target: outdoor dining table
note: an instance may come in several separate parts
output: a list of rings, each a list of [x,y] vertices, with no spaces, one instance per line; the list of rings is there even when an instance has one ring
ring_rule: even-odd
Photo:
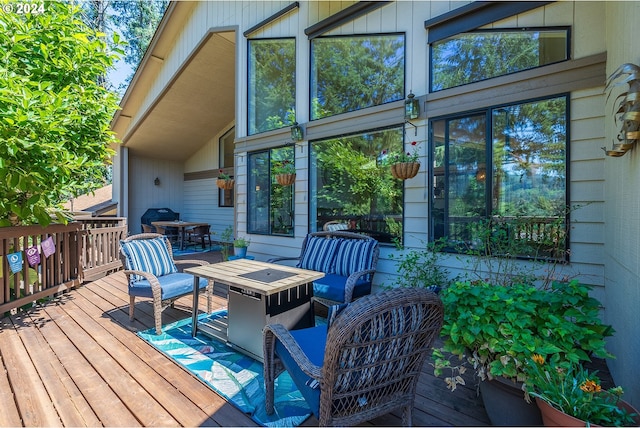
[[[195,222],[191,222],[185,221],[175,220],[173,221],[155,221],[150,223],[154,226],[167,227],[171,227],[178,228],[179,232],[179,244],[180,250],[184,250],[185,245],[185,241],[186,229],[199,226],[205,226],[209,223]]]
[[[198,330],[209,336],[214,337],[224,342],[259,361],[263,362],[262,331],[266,324],[277,323],[282,324],[289,329],[296,329],[314,326],[314,317],[311,301],[313,294],[313,281],[323,277],[325,273],[248,259],[235,260],[188,268],[183,271],[194,275],[194,284],[202,277],[228,287],[228,303],[226,319],[216,318],[210,322],[198,321],[198,301],[199,287],[194,286],[193,293],[192,336],[196,336]]]

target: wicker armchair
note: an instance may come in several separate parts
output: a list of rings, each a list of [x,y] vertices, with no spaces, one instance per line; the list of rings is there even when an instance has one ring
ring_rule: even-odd
[[[274,380],[282,371],[287,370],[318,420],[320,426],[352,426],[401,408],[403,425],[411,426],[417,381],[426,357],[443,324],[444,310],[440,298],[431,291],[415,288],[400,288],[366,296],[349,304],[339,305],[342,309],[336,316],[335,306],[331,308],[328,325],[299,330],[289,331],[279,324],[266,326],[263,332],[264,356],[264,374],[266,393],[266,410],[269,415],[274,412]]]
[[[371,237],[357,233],[338,230],[340,231],[325,231],[309,233],[304,239],[299,257],[281,257],[273,258],[267,261],[274,263],[285,261],[297,261],[296,267],[324,272],[326,276],[314,282],[314,294],[313,301],[327,308],[331,305],[350,302],[365,295],[370,294],[379,256],[379,242]]]
[[[177,264],[205,265],[209,263],[201,260],[174,260],[171,243],[168,238],[160,234],[144,234],[133,235],[121,241],[120,246],[120,257],[125,270],[130,298],[129,315],[131,322],[134,318],[135,302],[136,297],[152,298],[153,302],[156,334],[161,334],[162,317],[162,311],[173,304],[177,299],[193,292],[194,276],[183,272],[178,272]],[[206,287],[207,301],[207,312],[211,312],[211,289],[213,284],[209,284],[205,279],[200,278],[199,287],[202,288]]]

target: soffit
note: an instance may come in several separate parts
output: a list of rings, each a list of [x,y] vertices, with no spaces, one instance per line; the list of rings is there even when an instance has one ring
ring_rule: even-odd
[[[124,136],[120,135],[126,147],[137,156],[184,161],[210,140],[217,131],[233,121],[235,110],[235,35],[232,31],[223,33],[212,33],[200,46],[143,116]]]

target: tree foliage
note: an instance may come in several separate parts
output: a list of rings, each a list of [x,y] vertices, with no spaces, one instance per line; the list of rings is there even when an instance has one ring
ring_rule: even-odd
[[[113,152],[109,146],[117,141],[109,128],[110,121],[117,108],[116,96],[99,83],[119,53],[108,48],[104,34],[94,31],[81,21],[79,8],[68,3],[52,2],[45,4],[45,11],[40,14],[0,14],[0,181],[4,189],[0,197],[0,226],[8,226],[15,223],[48,225],[52,220],[51,213],[57,211],[59,220],[65,221],[57,209],[64,199],[96,189],[102,182],[103,166]]]
[[[167,0],[129,0],[125,1],[112,1],[111,3],[114,13],[110,15],[110,19],[121,33],[126,42],[124,61],[135,69],[141,61],[164,13],[169,3]],[[126,80],[130,81],[131,77]]]

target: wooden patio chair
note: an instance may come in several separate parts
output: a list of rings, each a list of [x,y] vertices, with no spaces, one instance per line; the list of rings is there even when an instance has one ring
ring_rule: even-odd
[[[187,245],[201,243],[202,249],[205,249],[205,242],[208,242],[209,249],[211,249],[212,244],[210,228],[210,225],[203,225],[201,226],[197,226],[192,229],[187,230]]]
[[[179,237],[178,229],[172,227],[154,226],[156,230],[156,233],[162,235],[166,237],[171,241],[173,242],[177,242],[178,241],[180,236]]]
[[[288,372],[322,426],[353,426],[401,408],[403,425],[411,425],[417,383],[425,358],[429,355],[433,340],[437,337],[443,324],[444,310],[440,299],[434,292],[416,288],[400,288],[366,296],[349,304],[332,306],[327,325],[290,331],[279,324],[267,325],[263,331],[264,361],[264,374],[266,393],[266,413],[271,414],[274,410],[274,380],[284,369]]]
[[[128,293],[130,297],[129,315],[130,321],[134,321],[135,297],[153,298],[154,315],[156,334],[161,334],[162,320],[161,321],[162,311],[173,304],[179,298],[192,293],[194,284],[194,276],[190,274],[179,272],[176,264],[205,265],[210,263],[200,260],[174,260],[170,241],[165,236],[158,234],[139,234],[128,237],[120,242],[120,254],[128,284]],[[213,284],[209,284],[206,279],[200,277],[199,288],[206,288],[207,302],[207,313],[211,312],[211,290]]]
[[[155,231],[154,227],[146,224],[142,224],[141,226],[142,226],[143,233],[155,233]]]

